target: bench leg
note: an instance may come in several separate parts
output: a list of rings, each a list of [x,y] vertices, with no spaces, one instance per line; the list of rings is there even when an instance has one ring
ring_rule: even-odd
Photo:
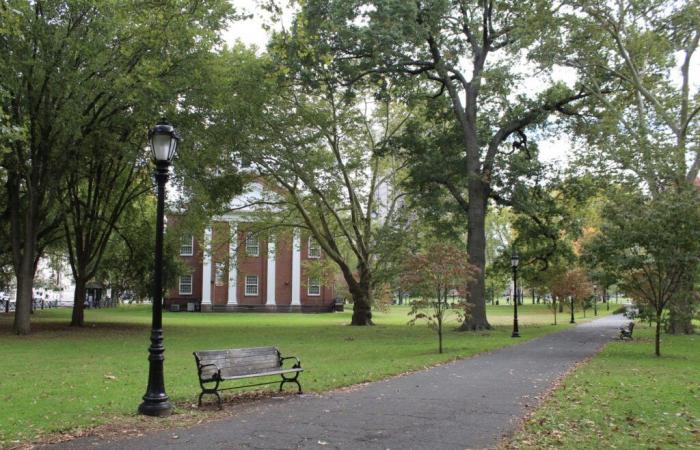
[[[199,396],[198,402],[198,406],[201,407],[202,403],[202,399],[205,394],[211,394],[216,395],[218,402],[219,409],[222,409],[222,401],[221,397],[218,392],[218,387],[221,380],[215,380],[215,385],[211,388],[206,387],[204,384],[208,382],[203,382],[200,379],[200,386],[202,390]]]
[[[216,396],[219,409],[222,409],[222,399],[218,391],[214,390],[205,390],[200,393],[198,401],[198,406],[201,407],[202,405],[202,399],[205,394],[212,394]]]
[[[300,384],[297,379],[299,375],[299,372],[296,372],[294,377],[292,378],[288,378],[281,374],[282,380],[280,383],[279,392],[282,392],[284,384],[287,383],[294,383],[297,385],[298,389],[298,394],[302,394],[303,393]]]

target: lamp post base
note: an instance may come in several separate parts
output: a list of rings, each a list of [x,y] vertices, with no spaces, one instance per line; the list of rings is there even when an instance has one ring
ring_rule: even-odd
[[[511,337],[514,338],[518,338],[520,337],[519,332],[515,331],[513,331]]]
[[[144,402],[139,405],[138,412],[140,414],[157,417],[166,417],[171,415],[172,411],[172,407],[167,397],[164,399],[155,400],[153,399],[144,399]]]

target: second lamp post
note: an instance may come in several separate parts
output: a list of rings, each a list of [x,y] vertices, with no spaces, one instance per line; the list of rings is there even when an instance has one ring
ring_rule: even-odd
[[[520,337],[519,333],[518,322],[518,299],[517,288],[518,290],[517,281],[517,270],[519,262],[519,258],[516,251],[514,249],[511,259],[511,263],[513,274],[513,293],[514,315],[513,328],[512,337]]]

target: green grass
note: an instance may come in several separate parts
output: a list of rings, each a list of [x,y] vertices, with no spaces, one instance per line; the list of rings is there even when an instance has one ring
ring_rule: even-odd
[[[615,342],[608,345],[601,353],[564,380],[562,385],[526,423],[523,429],[506,447],[522,449],[547,449],[551,448],[582,449],[600,448],[641,449],[700,448],[700,336],[662,336],[661,358],[654,357],[653,330],[639,324],[634,330],[635,340],[631,342]]]
[[[541,305],[526,305],[520,308],[521,341],[510,339],[512,308],[507,306],[489,307],[488,316],[495,329],[487,332],[465,333],[447,332],[445,338],[445,354],[437,355],[437,337],[426,325],[406,326],[408,307],[395,307],[388,313],[374,313],[375,327],[349,327],[350,312],[331,314],[206,314],[164,313],[166,389],[180,413],[196,400],[199,390],[192,352],[196,350],[276,345],[283,354],[299,356],[306,371],[300,378],[305,391],[316,392],[379,379],[519,342],[565,328],[567,313],[561,314],[558,326],[551,326],[552,314]],[[147,375],[147,352],[150,321],[150,306],[122,307],[116,309],[86,310],[86,327],[79,329],[69,327],[70,309],[37,311],[32,318],[33,335],[23,337],[11,335],[12,315],[0,315],[0,359],[2,366],[0,387],[0,447],[32,441],[51,433],[87,428],[133,416],[146,387]]]

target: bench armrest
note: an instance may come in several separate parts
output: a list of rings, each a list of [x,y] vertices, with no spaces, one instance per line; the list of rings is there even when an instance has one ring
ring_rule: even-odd
[[[221,379],[221,369],[218,365],[213,363],[208,363],[210,364],[198,364],[198,369],[200,377],[201,378],[202,369],[206,367],[212,367],[216,368],[217,372],[217,378]]]
[[[282,366],[285,360],[294,359],[296,362],[293,367],[297,368],[301,368],[301,364],[299,358],[297,358],[296,356],[293,356],[289,357],[281,357],[280,360]]]

